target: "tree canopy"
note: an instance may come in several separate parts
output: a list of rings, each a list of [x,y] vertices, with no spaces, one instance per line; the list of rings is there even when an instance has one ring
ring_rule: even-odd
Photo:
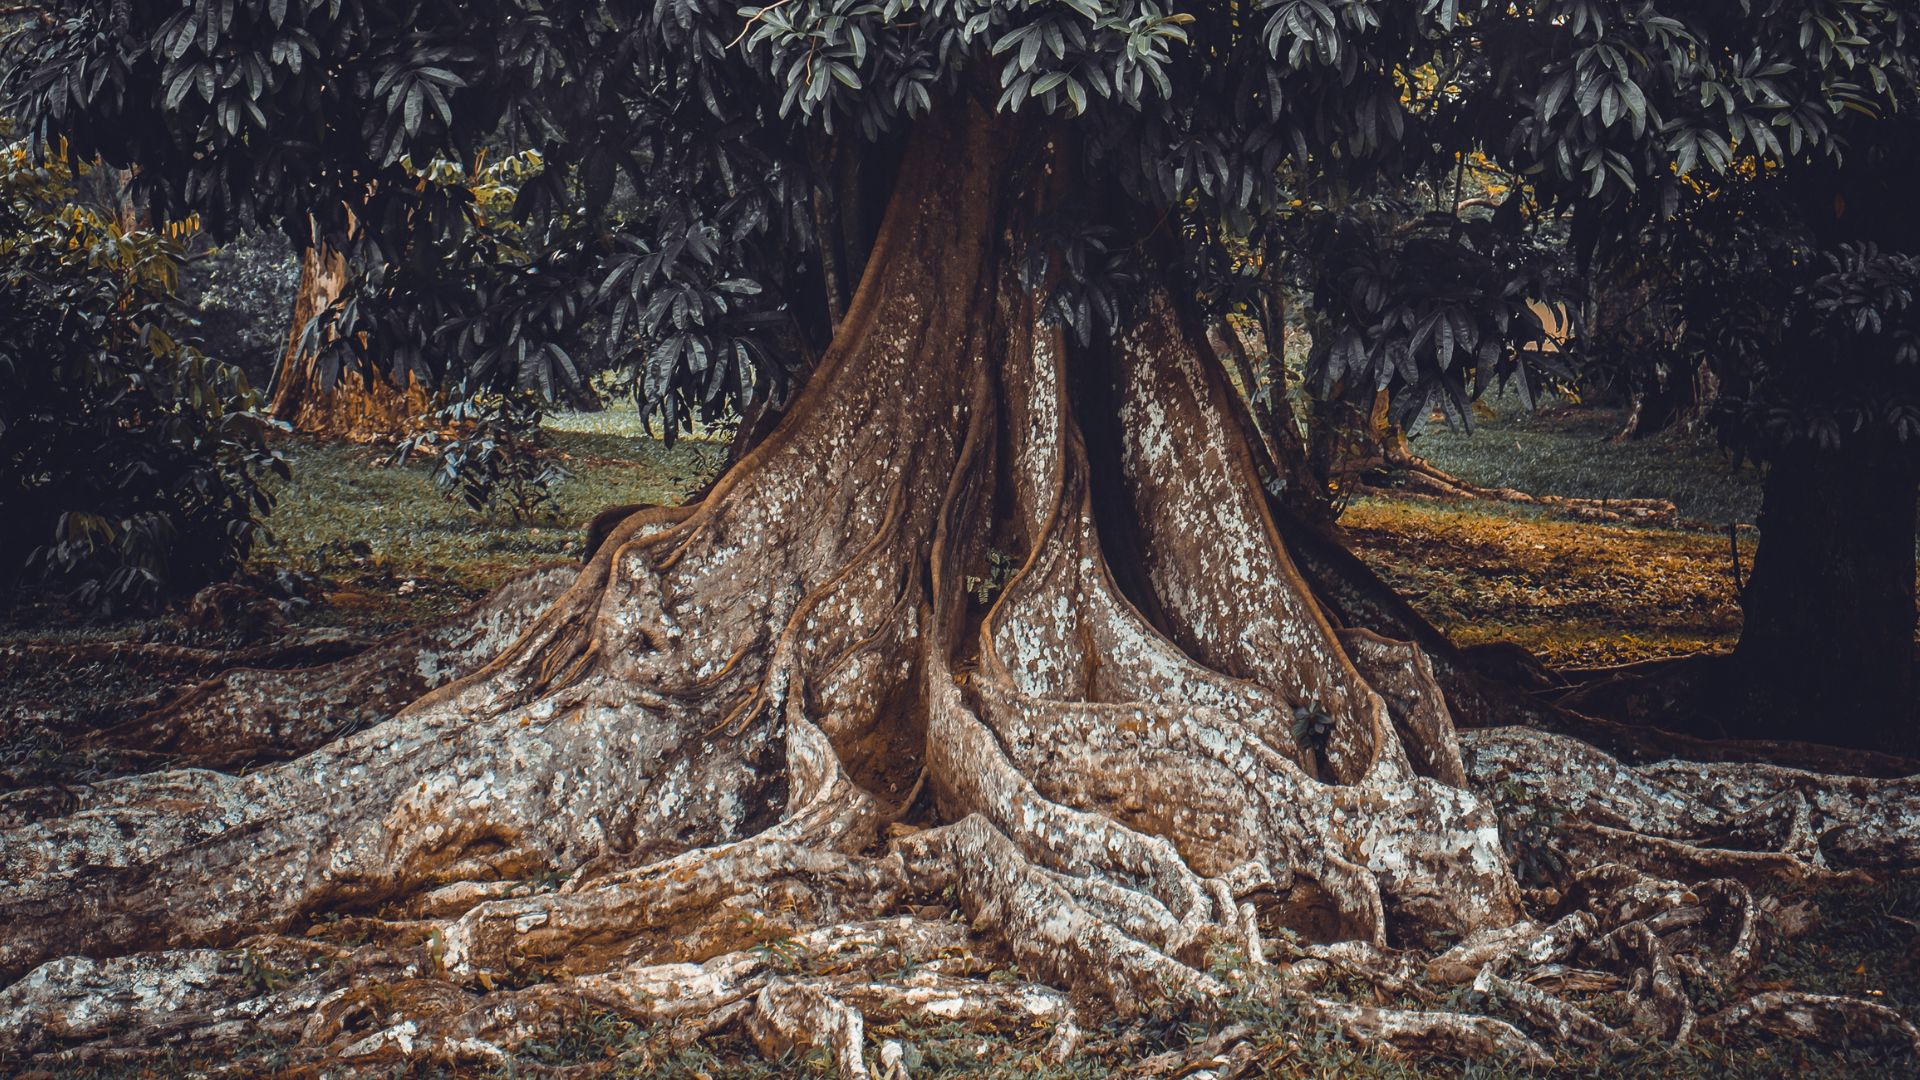
[[[859,190],[835,182],[834,153],[877,158],[940,99],[963,93],[1042,120],[1050,138],[1072,141],[1089,198],[1036,231],[1066,273],[1053,310],[1084,334],[1109,327],[1141,277],[1174,272],[1224,306],[1262,287],[1251,259],[1295,253],[1325,328],[1314,368],[1322,384],[1394,386],[1405,419],[1439,406],[1465,421],[1467,393],[1516,374],[1525,393],[1553,374],[1519,346],[1541,334],[1522,302],[1568,292],[1524,235],[1542,222],[1573,219],[1581,245],[1684,231],[1724,190],[1832,168],[1904,128],[1916,68],[1911,9],[1886,2],[1321,0],[1222,3],[839,0],[750,6],[694,0],[578,4],[194,0],[177,5],[60,2],[6,85],[41,145],[139,168],[139,188],[167,213],[201,212],[216,230],[265,223],[351,251],[368,273],[343,316],[373,363],[439,381],[563,391],[606,367],[635,372],[638,397],[671,425],[778,385],[808,344],[819,348],[823,257],[835,215],[858,213]],[[1458,216],[1450,200],[1470,156],[1512,179],[1497,212]],[[1183,265],[1143,266],[1139,236],[1169,214],[1183,225]],[[509,244],[502,209],[477,192],[510,156],[518,162]],[[1376,198],[1413,192],[1431,198],[1432,219],[1378,218]]]

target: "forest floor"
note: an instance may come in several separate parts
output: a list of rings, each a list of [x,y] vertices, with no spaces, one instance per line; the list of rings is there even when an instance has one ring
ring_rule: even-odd
[[[704,484],[724,463],[724,445],[685,439],[671,449],[640,434],[629,411],[560,418],[553,436],[571,476],[557,486],[551,512],[527,523],[478,516],[434,491],[427,465],[391,466],[387,450],[286,440],[296,479],[283,489],[251,573],[261,591],[291,595],[271,624],[190,625],[179,611],[154,618],[77,620],[49,601],[0,610],[0,792],[27,784],[88,781],[101,775],[71,744],[92,727],[123,718],[128,705],[213,673],[222,654],[289,631],[367,640],[450,614],[525,567],[580,558],[583,523],[610,504],[677,501]],[[1415,451],[1476,485],[1596,499],[1667,498],[1679,505],[1680,523],[1658,528],[1577,520],[1537,506],[1483,500],[1439,501],[1390,493],[1367,495],[1347,507],[1341,521],[1358,551],[1426,614],[1465,643],[1516,641],[1557,666],[1597,666],[1729,646],[1740,627],[1728,526],[1736,525],[1741,566],[1751,566],[1758,479],[1700,439],[1681,437],[1622,444],[1605,441],[1621,418],[1595,409],[1489,414],[1472,437],[1437,430],[1415,440]],[[1775,987],[1866,996],[1920,1017],[1920,878],[1779,898],[1809,904],[1813,930],[1784,946],[1758,980]],[[1061,1065],[1043,1057],[1046,1032],[924,1028],[869,1031],[909,1046],[914,1077],[1140,1077],[1153,1055],[1210,1034],[1171,1023],[1090,1032],[1087,1053]],[[822,1062],[763,1062],[727,1038],[683,1047],[613,1016],[585,1014],[566,1037],[524,1047],[506,1075],[610,1075],[699,1078],[812,1075]],[[1700,1044],[1569,1063],[1568,1076],[1882,1076],[1848,1050],[1779,1043],[1735,1052]],[[1256,1077],[1501,1076],[1500,1063],[1463,1063],[1448,1069],[1361,1052],[1286,1015],[1245,1016],[1257,1031]],[[130,664],[111,647],[131,643],[184,647]],[[183,1074],[208,1064],[182,1060]]]
[[[1503,641],[1525,646],[1553,667],[1598,667],[1732,646],[1741,624],[1736,577],[1750,568],[1758,537],[1759,475],[1753,467],[1739,467],[1705,435],[1675,434],[1628,442],[1612,441],[1624,418],[1615,410],[1551,407],[1532,414],[1497,398],[1470,435],[1437,427],[1412,439],[1415,454],[1477,486],[1593,500],[1666,499],[1678,507],[1678,520],[1662,526],[1580,520],[1540,506],[1485,500],[1448,500],[1387,494],[1355,499],[1339,520],[1359,554],[1440,627],[1465,646]]]

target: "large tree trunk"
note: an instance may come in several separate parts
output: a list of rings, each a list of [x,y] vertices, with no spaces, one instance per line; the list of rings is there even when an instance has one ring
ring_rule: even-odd
[[[1730,726],[1738,734],[1775,738],[1801,738],[1910,754],[1920,749],[1914,713],[1916,507],[1920,470],[1898,454],[1793,447],[1771,461],[1765,481],[1760,544],[1743,597],[1745,623],[1729,669]]]
[[[310,322],[338,299],[348,283],[350,270],[343,256],[316,244],[303,251],[300,277],[282,359],[276,370],[269,405],[270,414],[303,433],[362,441],[396,438],[419,426],[420,418],[432,408],[431,394],[410,378],[404,389],[384,375],[344,372],[329,385],[323,378],[315,351],[303,347]]]
[[[1016,238],[1049,196],[1033,183],[1053,146],[1018,122],[959,105],[922,123],[839,335],[780,427],[694,505],[636,513],[501,655],[350,736],[243,776],[188,769],[0,800],[0,1009],[0,1057],[105,1058],[167,1043],[279,1039],[297,1061],[364,1063],[402,1057],[497,1063],[516,1042],[564,1027],[586,1003],[693,1037],[736,1022],[768,1053],[817,1044],[851,1077],[867,1076],[864,1019],[918,1017],[1051,1026],[1061,1054],[1076,1044],[1075,1000],[1128,1014],[1259,1000],[1403,1049],[1550,1061],[1542,1044],[1722,1035],[1735,1023],[1804,1031],[1845,1026],[1914,1036],[1888,1009],[1779,994],[1696,1019],[1677,971],[1688,953],[1723,953],[1728,988],[1756,963],[1763,924],[1743,880],[1911,860],[1920,852],[1916,785],[1736,766],[1628,767],[1574,741],[1515,729],[1458,736],[1420,648],[1331,623],[1289,559],[1202,329],[1165,293],[1147,298],[1126,334],[1076,361],[1018,280]],[[175,726],[272,732],[275,711],[312,709],[328,689],[310,672],[209,685],[172,714]],[[1644,976],[1619,984],[1639,1008],[1623,1033],[1521,979],[1573,959]],[[1471,980],[1490,1014],[1374,1008],[1316,997],[1317,980],[1335,971],[1426,1000]],[[992,943],[1017,962],[1021,980],[981,980],[967,950]],[[409,652],[397,642],[342,672],[370,687]],[[1518,865],[1560,869],[1554,894],[1522,891]],[[1098,406],[1100,439],[1090,454],[1078,413]],[[413,651],[447,657],[444,634]]]

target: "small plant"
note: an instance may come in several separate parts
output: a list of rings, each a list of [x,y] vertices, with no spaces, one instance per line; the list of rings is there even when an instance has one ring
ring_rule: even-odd
[[[1009,581],[1018,569],[1019,564],[1015,556],[994,548],[988,552],[988,570],[984,576],[969,575],[966,579],[966,588],[982,606],[988,604]]]
[[[1296,707],[1293,711],[1292,733],[1296,743],[1304,750],[1317,751],[1325,749],[1334,724],[1333,719],[1317,701]]]
[[[800,942],[795,941],[789,930],[776,924],[767,923],[760,916],[743,914],[736,919],[742,927],[756,942],[751,950],[771,969],[782,974],[795,974],[806,970],[812,959],[811,951]]]
[[[260,954],[251,950],[243,950],[239,956],[241,975],[256,994],[271,994],[292,980],[296,972],[275,966]]]
[[[442,930],[437,927],[431,930],[422,944],[430,964],[430,970],[437,975],[445,972],[445,958],[447,947]]]
[[[441,463],[435,475],[435,486],[449,498],[457,498],[474,512],[486,515],[503,509],[516,523],[531,520],[553,504],[553,486],[570,474],[552,455],[549,439],[542,425],[545,403],[536,395],[527,391],[485,392],[449,405],[437,415],[445,427],[405,440],[394,455],[398,463],[417,453],[435,453]]]

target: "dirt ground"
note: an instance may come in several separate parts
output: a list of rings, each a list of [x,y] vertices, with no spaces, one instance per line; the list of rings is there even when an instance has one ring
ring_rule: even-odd
[[[1358,498],[1340,520],[1359,554],[1440,627],[1467,646],[1507,640],[1530,649],[1552,667],[1595,667],[1732,647],[1741,624],[1736,577],[1750,570],[1758,538],[1759,473],[1736,462],[1703,433],[1675,433],[1631,442],[1613,439],[1625,420],[1618,410],[1557,405],[1531,413],[1497,397],[1483,410],[1472,434],[1437,426],[1413,438],[1413,449],[1444,470],[1483,487],[1586,499],[1663,499],[1676,504],[1677,520],[1661,526],[1593,522],[1529,505],[1479,500],[1438,500],[1390,494]]]
[[[1524,646],[1553,667],[1598,667],[1732,646],[1742,622],[1728,535],[1577,521],[1540,513],[1524,506],[1480,501],[1446,502],[1369,497],[1351,506],[1341,520],[1358,553],[1424,614],[1465,646],[1506,640]],[[1750,527],[1738,534],[1743,569],[1750,566],[1757,534]]]

